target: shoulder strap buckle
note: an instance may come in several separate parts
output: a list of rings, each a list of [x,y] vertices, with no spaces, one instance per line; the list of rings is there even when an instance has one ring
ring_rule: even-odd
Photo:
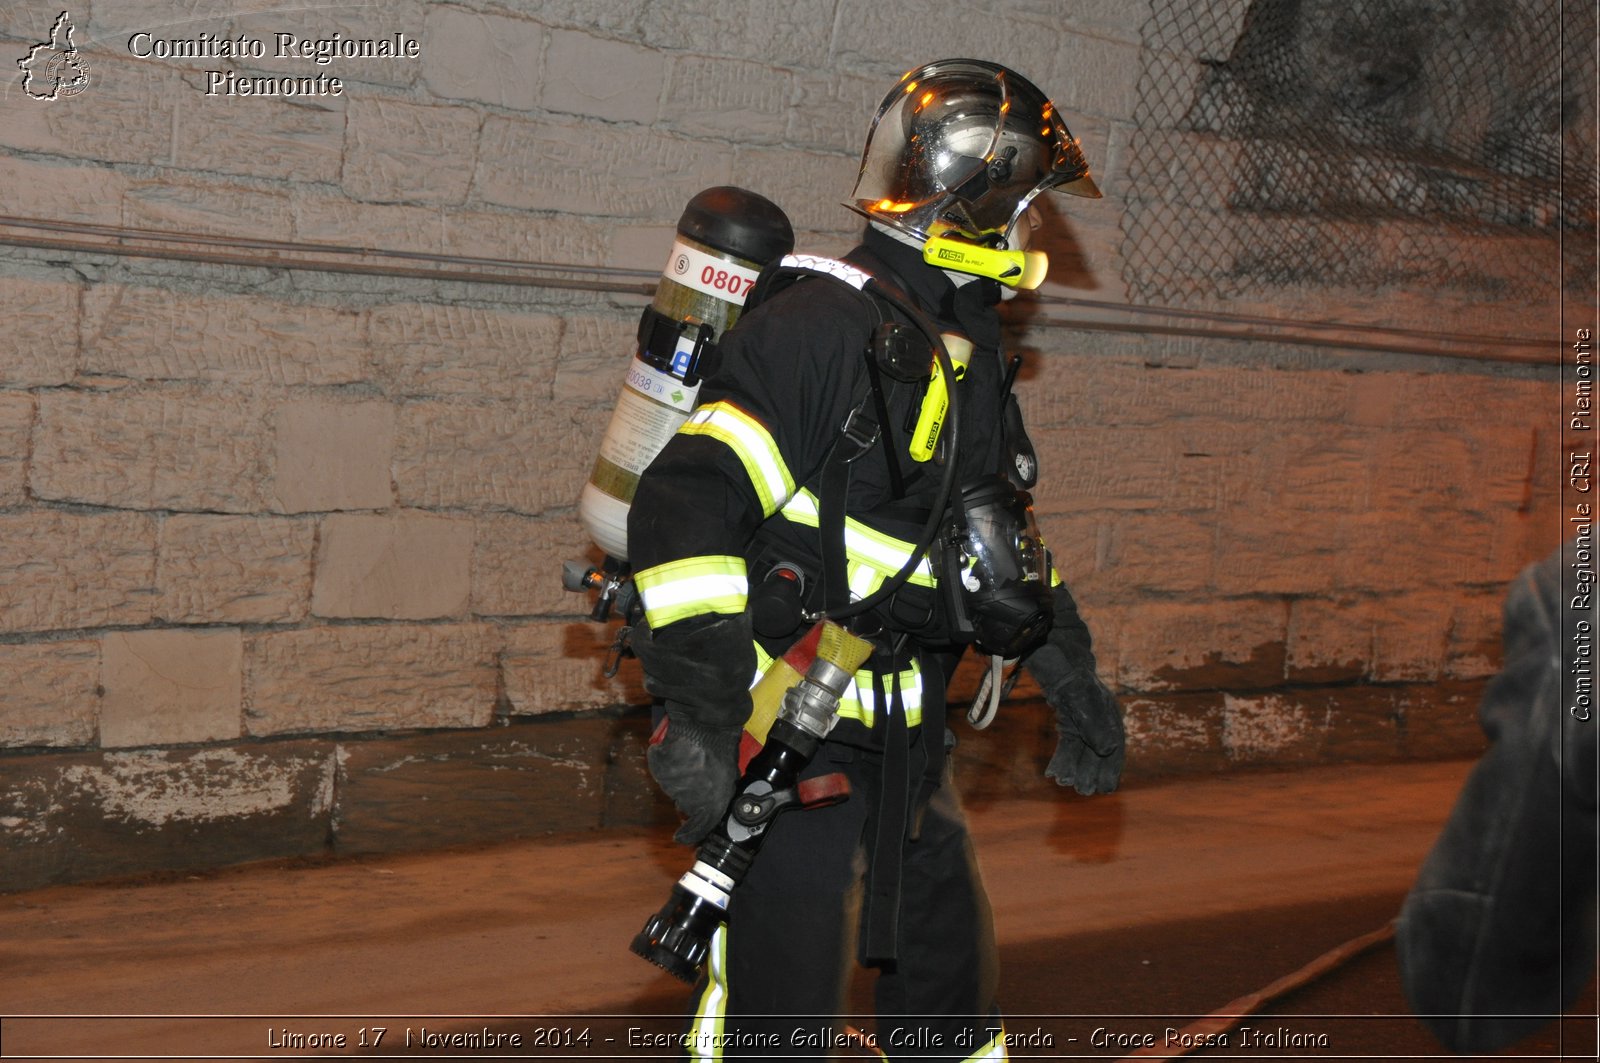
[[[864,400],[850,411],[840,429],[842,440],[857,447],[856,453],[841,457],[847,463],[855,461],[866,453],[881,437],[881,426],[870,410],[868,401]]]

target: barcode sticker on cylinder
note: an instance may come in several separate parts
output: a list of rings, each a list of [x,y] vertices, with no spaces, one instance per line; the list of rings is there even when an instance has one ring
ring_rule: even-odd
[[[737,305],[742,304],[757,279],[758,272],[733,261],[713,255],[675,240],[664,274],[666,278],[691,289]]]

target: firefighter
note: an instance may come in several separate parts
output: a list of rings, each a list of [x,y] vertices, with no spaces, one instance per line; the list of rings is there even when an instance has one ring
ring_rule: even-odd
[[[1593,571],[1581,539],[1569,539],[1563,547],[1523,570],[1510,589],[1503,610],[1504,667],[1484,691],[1477,718],[1491,744],[1469,776],[1402,907],[1395,930],[1401,986],[1415,1012],[1446,1048],[1457,1054],[1494,1054],[1533,1034],[1579,998],[1595,971],[1597,891],[1597,737],[1590,696],[1581,690],[1594,614],[1592,593],[1581,574]]]
[[[954,58],[910,70],[887,95],[873,121],[849,207],[868,219],[862,243],[840,261],[800,258],[762,278],[741,321],[721,339],[692,415],[640,478],[626,532],[646,619],[632,641],[663,719],[647,755],[652,774],[686,819],[675,838],[694,844],[723,819],[738,776],[738,752],[753,678],[823,613],[842,617],[875,647],[808,772],[846,776],[849,800],[780,817],[730,905],[694,1000],[689,1052],[714,1057],[755,1051],[826,1057],[853,961],[874,968],[879,1047],[891,1055],[1001,1058],[992,921],[946,759],[945,684],[965,649],[1025,659],[1055,712],[1060,738],[1046,775],[1087,795],[1114,790],[1122,769],[1124,733],[1117,699],[1097,677],[1089,633],[1036,536],[1027,504],[1035,464],[1011,387],[996,307],[1007,284],[1040,279],[1024,246],[1036,216],[1029,204],[1046,189],[1098,198],[1085,158],[1049,99],[1019,73],[989,62]]]

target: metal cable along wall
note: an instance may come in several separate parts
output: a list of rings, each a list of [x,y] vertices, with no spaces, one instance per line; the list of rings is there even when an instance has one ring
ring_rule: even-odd
[[[417,280],[575,290],[650,298],[660,276],[656,271],[578,263],[539,262],[188,232],[156,230],[0,215],[0,245],[85,255],[145,258],[212,265],[367,275]],[[1549,363],[1554,356],[1548,343],[1537,337],[1381,327],[1160,306],[1147,306],[1054,296],[1040,299],[1045,315],[1030,320],[1029,328],[1058,328],[1154,335],[1177,335],[1319,347],[1337,351],[1373,351],[1510,363]]]
[[[1562,284],[1562,236],[1567,247],[1567,284],[1581,284],[1594,270],[1594,114],[1580,85],[1593,78],[1594,8],[1577,0],[1157,0],[1143,31],[1143,64],[1131,148],[1129,201],[1123,224],[1124,278],[1134,301],[1175,304],[1301,284],[1369,290],[1392,285],[1444,289],[1491,301],[1552,299]]]

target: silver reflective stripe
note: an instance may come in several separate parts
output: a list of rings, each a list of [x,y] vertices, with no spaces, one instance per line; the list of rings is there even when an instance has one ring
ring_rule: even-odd
[[[883,577],[893,576],[904,566],[914,550],[913,544],[872,528],[854,518],[846,517],[844,534],[847,558],[854,564],[869,566]],[[820,526],[819,505],[815,494],[808,489],[802,489],[779,511],[781,516],[794,523],[813,528]],[[919,562],[909,579],[912,584],[932,588],[936,582],[929,560],[925,555]],[[863,573],[850,573],[849,578],[852,590],[863,595],[876,587],[878,581],[870,581]]]
[[[829,275],[859,290],[872,280],[872,275],[841,261],[820,256],[804,255],[788,255],[781,260],[781,266],[805,269]]]
[[[709,613],[726,615],[741,613],[747,604],[748,583],[744,559],[727,554],[680,559],[640,571],[635,576],[635,583],[647,616],[653,627],[661,627],[688,617]]]
[[[873,690],[873,673],[869,668],[857,672],[840,699],[839,718],[857,720],[867,727],[873,727],[876,715],[877,703]],[[900,672],[901,699],[908,728],[920,726],[922,722],[922,696],[923,692],[920,663],[914,660],[909,668]],[[893,681],[892,673],[884,675],[883,682],[887,697]],[[885,703],[883,709],[887,713],[892,706]]]

